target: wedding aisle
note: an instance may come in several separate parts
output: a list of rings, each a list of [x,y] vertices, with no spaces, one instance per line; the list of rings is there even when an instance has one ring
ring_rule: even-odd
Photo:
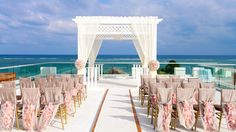
[[[133,132],[137,131],[136,123],[134,117],[132,109],[131,101],[130,100],[129,89],[136,89],[137,87],[135,80],[129,79],[105,79],[99,81],[98,86],[101,87],[108,88],[109,90],[106,97],[100,114],[96,125],[95,132],[113,131],[113,132],[117,131],[118,132],[122,131],[127,132]]]

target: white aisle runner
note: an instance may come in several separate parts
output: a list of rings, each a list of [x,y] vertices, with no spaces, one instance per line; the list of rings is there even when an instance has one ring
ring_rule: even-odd
[[[134,80],[128,79],[129,80],[119,79],[105,79],[100,81],[99,82],[99,87],[107,88],[109,89],[100,114],[97,123],[95,130],[95,132],[122,132],[120,131],[127,132],[136,132],[137,130],[136,124],[134,118],[130,101],[129,90],[129,89],[133,89],[138,87],[133,84],[135,84]]]

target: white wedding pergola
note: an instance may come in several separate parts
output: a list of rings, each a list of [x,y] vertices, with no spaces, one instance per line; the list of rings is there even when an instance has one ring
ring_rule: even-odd
[[[86,63],[88,60],[89,67],[93,67],[98,53],[100,49],[103,40],[132,40],[137,51],[139,57],[141,61],[142,67],[147,68],[150,60],[156,60],[157,50],[157,26],[162,20],[155,16],[127,16],[76,16],[76,18],[72,19],[77,25],[78,33],[78,59],[83,59]]]

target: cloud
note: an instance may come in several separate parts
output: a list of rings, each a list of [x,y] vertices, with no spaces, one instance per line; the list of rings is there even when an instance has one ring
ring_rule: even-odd
[[[236,10],[236,0],[230,0],[226,1],[218,0],[146,0],[139,1],[135,0],[126,0],[125,2],[122,0],[70,0],[66,1],[50,0],[51,1],[46,0],[34,1],[36,0],[16,1],[0,0],[0,8],[0,33],[1,39],[0,43],[5,43],[9,45],[33,45],[39,48],[46,48],[45,52],[52,52],[48,47],[49,43],[53,50],[58,44],[62,47],[54,52],[63,53],[63,47],[67,48],[67,52],[76,53],[76,26],[71,19],[78,15],[87,15],[124,16],[158,16],[164,19],[158,26],[158,54],[217,54],[217,50],[221,54],[236,54],[235,51],[228,49],[236,49],[235,41],[236,43],[236,16],[235,18]],[[25,49],[26,52],[38,49],[30,48],[32,49]],[[68,43],[73,44],[74,45],[68,47]],[[194,47],[195,51],[191,51]]]
[[[70,34],[75,35],[76,31],[77,31],[76,24],[70,20],[71,21],[66,20],[68,21],[60,20],[53,20],[55,21],[51,21],[47,27],[47,30],[50,32],[52,32],[66,34]]]

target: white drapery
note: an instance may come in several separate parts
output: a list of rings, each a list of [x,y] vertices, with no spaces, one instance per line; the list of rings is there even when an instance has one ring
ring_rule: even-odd
[[[95,40],[94,44],[93,45],[92,49],[90,53],[89,60],[89,66],[94,66],[94,64],[95,62],[100,49],[101,48],[102,40]]]
[[[95,21],[92,21],[88,23],[81,23],[77,24],[78,30],[78,58],[83,59],[86,63],[90,55],[90,53],[93,47],[95,41],[99,26],[99,23]]]
[[[146,18],[139,18],[142,19],[138,22],[134,22],[131,24],[133,29],[133,31],[138,41],[139,46],[141,49],[143,53],[143,67],[147,67],[150,60],[156,60],[156,53],[157,43],[156,39],[157,35],[156,33],[157,27],[154,19]]]
[[[134,39],[133,42],[135,48],[137,52],[142,64],[144,63],[144,54],[142,49],[141,48],[138,40]]]
[[[75,21],[77,25],[78,31],[78,59],[83,59],[86,63],[89,57],[89,65],[93,65],[95,61],[103,39],[117,39],[117,35],[125,36],[118,39],[132,39],[142,64],[144,68],[148,68],[148,63],[152,60],[156,60],[157,50],[157,24],[163,19],[158,19],[158,17],[135,17],[137,16],[132,17],[98,16],[78,16],[72,21]],[[100,35],[100,38],[96,37]]]

